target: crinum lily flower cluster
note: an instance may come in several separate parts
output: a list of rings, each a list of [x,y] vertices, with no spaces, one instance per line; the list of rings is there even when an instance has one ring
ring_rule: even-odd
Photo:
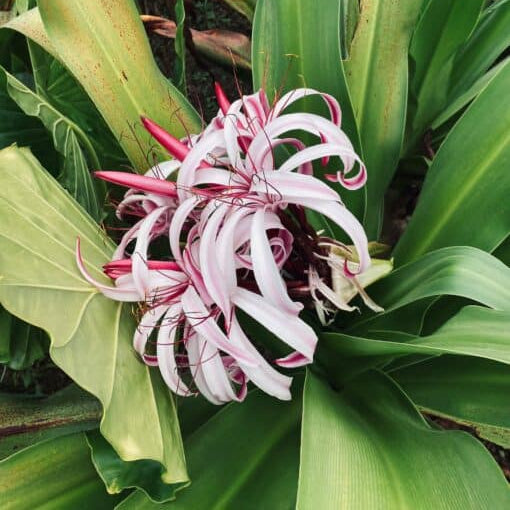
[[[349,191],[365,185],[367,171],[341,127],[341,110],[335,98],[311,89],[299,89],[286,94],[271,107],[263,90],[230,103],[221,88],[216,86],[219,113],[200,135],[178,140],[148,119],[142,119],[147,130],[174,158],[149,170],[144,176],[119,172],[95,172],[99,178],[130,188],[117,208],[118,218],[138,220],[125,234],[104,271],[114,282],[114,286],[108,286],[92,279],[83,263],[78,242],[77,262],[84,277],[108,297],[115,300],[142,303],[142,314],[133,340],[135,349],[147,364],[158,366],[164,380],[172,391],[183,396],[195,394],[197,390],[215,404],[245,399],[248,380],[267,393],[281,399],[290,399],[291,378],[279,372],[274,366],[287,368],[298,367],[312,362],[317,341],[316,332],[299,316],[304,307],[316,308],[322,315],[334,309],[353,310],[331,287],[331,268],[340,263],[345,278],[355,280],[370,264],[366,235],[360,223],[343,204],[338,193],[313,175],[313,162],[317,160],[326,166],[332,157],[341,169],[335,174],[327,174],[326,179],[339,183]],[[251,317],[289,346],[291,354],[271,361],[261,354],[241,327],[239,310]],[[343,229],[351,239],[355,250],[356,262],[331,256],[329,246],[344,246],[315,232],[307,221],[306,210],[313,210],[323,215]],[[309,94],[321,97],[329,110],[329,119],[309,113],[288,113],[287,107]],[[308,147],[295,133],[310,133],[318,142]]]

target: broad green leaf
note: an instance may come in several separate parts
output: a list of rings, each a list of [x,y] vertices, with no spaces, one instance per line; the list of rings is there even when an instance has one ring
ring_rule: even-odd
[[[97,430],[87,433],[87,440],[92,452],[92,460],[97,471],[103,480],[109,493],[115,494],[129,488],[138,488],[148,496],[152,501],[161,502],[175,499],[175,492],[190,483],[164,484],[161,479],[161,464],[150,460],[142,460],[127,462],[122,460]],[[179,421],[183,436],[185,440],[202,425],[222,408],[214,405],[201,398],[185,398],[177,400]]]
[[[100,164],[95,151],[87,137],[80,127],[75,124],[58,111],[43,97],[37,94],[5,70],[0,67],[0,72],[4,73],[7,81],[7,90],[10,96],[27,115],[38,118],[51,134],[55,148],[64,158],[61,180],[64,186],[76,199],[94,219],[99,220],[101,216],[101,207],[97,197],[88,166],[87,157],[93,167],[99,168]]]
[[[459,245],[469,245],[491,251],[510,234],[510,202],[508,198],[510,183],[506,170],[510,162],[510,96],[507,92],[510,85],[510,61],[508,61],[471,105],[450,133],[441,147],[428,172],[418,205],[404,234],[397,245],[394,254],[397,265],[412,260],[429,251],[446,246]]]
[[[497,443],[497,435],[510,439],[510,404],[508,398],[510,390],[510,366],[482,359],[446,355],[391,372],[391,377],[397,381],[414,402],[427,412],[436,415],[442,416],[472,427],[484,438],[488,433]]]
[[[74,385],[70,386],[47,398],[36,398],[23,395],[0,393],[0,460],[23,448],[40,441],[98,427],[101,414],[101,407],[98,401],[93,397]]]
[[[333,375],[336,368],[339,380],[349,378],[367,368],[384,363],[394,357],[409,355],[424,355],[433,356],[441,354],[453,354],[477,357],[510,364],[510,312],[493,310],[475,306],[467,306],[434,333],[423,337],[414,337],[397,332],[386,331],[384,335],[375,335],[376,339],[351,336],[338,333],[326,333],[321,336],[318,355],[318,359]]]
[[[184,0],[177,0],[175,4],[176,31],[174,45],[176,57],[175,66],[175,74],[174,81],[179,90],[184,94],[186,94],[186,47],[184,30],[185,30],[186,13],[184,4]]]
[[[4,510],[46,509],[51,510],[77,508],[112,509],[118,499],[108,495],[90,460],[90,452],[83,434],[78,433],[42,442],[25,449],[0,462],[0,507]]]
[[[231,7],[243,15],[250,20],[252,20],[254,15],[255,8],[258,0],[222,0],[226,3]]]
[[[431,122],[439,113],[447,102],[447,97],[449,89],[449,79],[452,71],[454,54],[468,38],[480,15],[485,0],[471,0],[467,2],[460,2],[456,0],[431,0],[421,18],[414,32],[409,52],[413,63],[410,87],[415,105],[409,112],[408,141],[413,149]]]
[[[450,98],[457,97],[469,88],[484,74],[510,45],[510,4],[510,0],[503,0],[487,9],[484,13],[471,36],[456,55],[450,85]]]
[[[139,121],[140,115],[147,116],[178,137],[201,130],[197,113],[184,97],[160,72],[155,62],[134,1],[98,0],[92,3],[79,0],[39,0],[38,5],[47,34],[60,59],[78,80],[94,102],[136,169],[142,171],[152,164],[151,155],[153,143]],[[160,151],[160,157],[168,160],[168,155]]]
[[[476,439],[462,431],[442,431],[430,428],[408,398],[388,377],[376,372],[369,372],[349,384],[341,393],[337,393],[315,375],[309,373],[305,384],[299,484],[297,508],[307,510],[312,508],[357,510],[374,509],[384,510],[405,509],[421,510],[486,509],[507,508],[510,504],[510,493],[506,482],[495,461]]]
[[[252,36],[252,61],[254,89],[265,88],[270,98],[277,97],[290,90],[301,87],[310,87],[333,95],[340,103],[342,110],[342,126],[352,141],[357,151],[361,154],[359,139],[341,58],[340,43],[340,12],[341,0],[281,0],[277,2],[270,0],[258,0]],[[342,197],[349,209],[360,218],[364,215],[366,201],[364,188],[355,192],[342,193]],[[300,104],[299,109],[316,113],[325,113],[325,106],[318,98],[310,98]],[[320,36],[310,27],[320,27]]]
[[[225,407],[199,428],[185,441],[187,458],[192,483],[190,487],[178,492],[176,501],[161,505],[154,504],[139,490],[119,505],[119,510],[170,509],[215,509],[240,508],[244,510],[267,508],[273,510],[290,510],[295,508],[295,500],[299,460],[299,420],[300,406],[299,392],[294,391],[292,402],[281,402],[256,390],[251,393],[241,405],[233,403]]]
[[[364,0],[361,4],[359,23],[351,46],[349,59],[345,63],[345,69],[353,106],[360,134],[364,158],[368,171],[367,194],[367,208],[365,216],[365,226],[370,239],[377,238],[380,228],[382,207],[384,195],[397,167],[403,140],[406,115],[408,80],[408,48],[415,22],[419,14],[423,0]],[[306,22],[305,28],[312,37],[322,40],[314,30],[310,30]]]
[[[362,334],[372,329],[385,329],[388,315],[403,307],[427,298],[444,295],[463,297],[499,310],[510,311],[510,268],[493,256],[475,248],[467,247],[450,247],[434,251],[393,271],[390,275],[371,286],[369,290],[370,296],[385,309],[384,313],[375,315],[367,312],[364,317],[358,319],[354,317],[347,331]],[[426,303],[424,308],[419,305],[420,321],[427,308]]]
[[[111,257],[113,247],[100,228],[45,171],[27,150],[11,147],[0,152],[0,235],[2,246],[0,253],[0,301],[7,310],[26,321],[48,331],[52,342],[50,351],[53,361],[81,386],[100,400],[104,410],[100,431],[124,460],[153,459],[165,467],[164,481],[178,482],[187,480],[178,423],[172,396],[156,371],[151,370],[138,360],[131,347],[134,323],[128,308],[107,299],[81,277],[75,262],[75,241],[80,237],[86,266],[95,277],[108,283],[100,268]]]

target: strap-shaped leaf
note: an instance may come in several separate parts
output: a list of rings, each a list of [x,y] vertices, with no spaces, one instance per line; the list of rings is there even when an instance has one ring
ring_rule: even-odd
[[[184,29],[185,31],[186,13],[184,4],[184,0],[177,0],[175,4],[176,29],[175,35],[174,46],[176,58],[174,73],[174,81],[179,90],[185,94],[186,94],[186,46]]]
[[[0,462],[0,506],[7,510],[21,510],[41,508],[63,509],[68,508],[92,508],[100,510],[112,509],[119,498],[108,495],[102,482],[95,471],[90,458],[90,452],[83,433],[77,433],[46,441],[41,442],[25,449]]]
[[[449,120],[458,113],[482,92],[502,67],[506,65],[510,59],[507,57],[489,70],[476,81],[471,86],[448,102],[447,106],[431,124],[432,129],[438,129],[443,124]]]
[[[101,406],[95,398],[74,385],[71,385],[49,397],[39,398],[25,395],[0,393],[0,459],[7,457],[17,451],[34,443],[68,434],[97,428],[101,414]]]
[[[403,392],[387,376],[373,371],[353,381],[340,394],[310,372],[305,383],[300,470],[297,509],[304,510],[313,508],[357,510],[374,509],[386,510],[403,509],[428,510],[432,508],[442,510],[477,508],[507,508],[510,504],[510,495],[506,481],[489,453],[472,437],[461,431],[441,431],[431,428]]]
[[[346,75],[361,139],[364,157],[368,172],[367,193],[368,208],[364,219],[369,238],[377,238],[380,226],[380,217],[383,197],[397,167],[404,135],[407,101],[408,77],[408,48],[415,22],[420,12],[422,0],[366,0],[361,3],[361,11],[358,26],[351,46],[349,59],[345,63]],[[317,32],[304,25],[312,37],[317,37]]]
[[[510,390],[510,367],[496,362],[476,358],[445,355],[391,372],[391,377],[397,381],[414,402],[427,412],[446,417],[475,428],[480,435],[500,444],[505,441],[507,447],[510,440],[510,403],[508,397]]]
[[[491,251],[505,239],[510,231],[510,181],[507,170],[510,160],[510,96],[507,92],[510,85],[510,60],[500,70],[461,118],[445,140],[428,172],[418,205],[404,234],[397,246],[394,254],[397,265],[412,260],[429,251],[446,246],[459,245],[469,245]]]
[[[145,170],[152,162],[149,155],[154,144],[139,121],[141,115],[148,116],[178,137],[200,130],[198,115],[186,99],[160,72],[155,62],[134,1],[98,0],[92,3],[79,0],[39,0],[38,6],[48,36],[60,59],[78,80],[92,99],[135,167],[139,170]],[[161,157],[168,159],[167,153],[161,152]]]
[[[454,54],[468,38],[480,15],[485,0],[472,0],[466,3],[455,0],[430,0],[414,32],[410,48],[410,56],[413,61],[413,72],[410,87],[416,107],[411,109],[409,119],[410,124],[408,133],[412,150],[432,120],[438,115],[446,103],[449,90],[449,79],[452,71]]]
[[[101,267],[110,257],[113,247],[100,228],[42,168],[28,150],[11,147],[0,152],[0,243],[0,302],[9,312],[48,331],[52,341],[50,353],[55,363],[80,385],[99,399],[103,405],[104,415],[101,424],[102,433],[124,460],[151,459],[158,461],[166,468],[165,481],[174,482],[186,480],[181,440],[172,396],[156,372],[150,370],[134,356],[131,344],[135,324],[128,308],[107,299],[81,277],[75,262],[75,243],[78,236],[81,240],[85,263],[95,277],[109,283],[101,273]]]
[[[173,509],[220,509],[241,508],[245,510],[275,509],[290,510],[295,509],[295,501],[299,460],[299,433],[300,395],[295,394],[292,402],[280,402],[256,390],[250,393],[242,405],[233,403],[226,406],[185,440],[188,465],[193,480],[191,486],[177,493],[175,502],[157,505],[139,490],[119,505],[118,510]]]
[[[450,97],[456,97],[465,91],[484,74],[510,45],[510,4],[510,0],[504,0],[496,3],[487,9],[483,14],[474,31],[455,57],[455,61],[450,84]]]
[[[475,248],[458,246],[437,250],[399,268],[386,277],[370,287],[370,296],[386,310],[383,314],[367,314],[359,319],[353,317],[349,332],[358,335],[364,335],[371,330],[388,329],[388,324],[395,324],[390,328],[399,329],[398,323],[416,322],[406,311],[406,317],[400,321],[395,311],[414,303],[415,310],[410,313],[417,313],[418,322],[422,322],[424,314],[432,301],[427,302],[423,299],[444,295],[464,297],[498,310],[510,311],[510,269],[501,261],[487,253]]]
[[[342,127],[349,136],[358,152],[361,154],[359,138],[341,57],[340,42],[340,16],[341,0],[280,0],[276,2],[269,0],[258,0],[254,21],[252,41],[252,62],[254,89],[265,88],[271,98],[298,87],[310,87],[332,95],[339,101],[342,109]],[[355,192],[343,193],[342,198],[353,213],[362,218],[365,210],[366,200],[364,188]],[[313,97],[300,104],[300,108],[315,113],[325,113],[323,101]],[[316,29],[310,27],[316,27],[321,32],[319,37]]]
[[[397,332],[386,331],[376,339],[361,338],[337,333],[326,333],[322,335],[319,347],[318,358],[333,374],[336,366],[339,378],[345,379],[369,367],[382,364],[395,357],[410,355],[422,355],[433,356],[443,354],[453,354],[477,357],[510,364],[510,312],[493,310],[475,306],[466,306],[436,332],[431,335],[416,338]],[[388,340],[381,340],[381,336]]]

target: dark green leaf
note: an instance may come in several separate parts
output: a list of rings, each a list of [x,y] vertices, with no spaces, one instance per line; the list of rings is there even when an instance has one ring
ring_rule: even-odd
[[[225,407],[197,430],[185,441],[187,461],[193,482],[189,488],[179,491],[176,501],[162,505],[155,505],[140,490],[129,497],[119,506],[119,510],[167,509],[212,509],[241,508],[245,510],[267,508],[273,510],[289,510],[294,509],[299,459],[299,421],[300,405],[299,392],[294,391],[293,402],[283,403],[258,391],[251,392],[243,404],[232,403]]]
[[[460,2],[456,0],[431,0],[423,14],[412,38],[410,49],[410,56],[413,60],[413,69],[410,87],[416,107],[410,110],[408,132],[408,143],[413,149],[431,122],[441,111],[447,103],[447,97],[449,89],[449,80],[453,65],[453,57],[458,49],[468,38],[478,19],[485,0],[472,0],[468,2]]]
[[[391,372],[391,377],[395,379],[415,403],[431,414],[443,416],[476,429],[483,437],[490,433],[492,438],[497,440],[497,436],[510,438],[510,404],[508,397],[510,390],[510,366],[479,358],[444,355],[443,356]]]
[[[359,19],[360,9],[359,0],[341,0],[341,7],[340,21],[341,23],[340,36],[342,55],[342,57],[345,61],[349,56],[350,48]]]
[[[22,146],[29,146],[40,161],[49,168],[57,167],[57,156],[52,143],[51,138],[40,121],[25,114],[12,99],[7,92],[7,80],[5,74],[0,71],[0,116],[2,120],[0,126],[0,149],[4,148],[16,143]],[[0,34],[7,33],[0,30]]]
[[[4,73],[7,80],[7,90],[10,96],[27,115],[38,118],[52,135],[54,147],[64,158],[63,171],[61,179],[66,188],[95,220],[100,220],[102,215],[101,209],[88,167],[87,158],[92,166],[99,168],[99,161],[95,151],[85,134],[79,127],[59,112],[42,96],[35,93],[1,67],[0,72]]]
[[[128,462],[124,462],[97,430],[87,433],[87,440],[92,451],[92,460],[97,471],[103,480],[109,493],[116,494],[127,488],[138,488],[153,501],[162,502],[174,499],[176,491],[189,484],[184,483],[166,484],[161,480],[162,468],[160,463],[149,460],[141,460]],[[177,401],[179,408],[179,420],[184,440],[188,437],[222,408],[212,405],[203,398],[197,398],[185,398]]]
[[[507,92],[510,86],[510,61],[508,61],[480,94],[452,130],[441,147],[429,170],[417,207],[405,232],[394,252],[396,264],[401,264],[415,259],[426,252],[446,246],[470,245],[492,252],[510,233],[510,182],[507,171],[510,161],[510,96]]]
[[[510,45],[510,4],[510,0],[503,0],[486,10],[478,23],[474,32],[456,55],[450,86],[450,98],[458,97],[473,85],[493,64]]]
[[[49,340],[44,331],[12,316],[10,331],[10,347],[9,352],[8,367],[14,370],[22,370],[32,366],[34,362],[40,359],[46,355],[48,351]]]
[[[183,94],[186,94],[186,52],[185,35],[184,31],[185,29],[186,13],[184,4],[184,0],[177,0],[175,3],[175,11],[176,31],[174,43],[175,52],[176,56],[175,67],[174,81],[176,85]]]
[[[510,269],[498,259],[476,248],[464,247],[451,247],[437,250],[399,268],[386,277],[370,287],[370,295],[379,305],[385,308],[385,312],[377,315],[367,314],[359,319],[353,318],[349,331],[358,334],[363,334],[372,329],[384,329],[387,315],[407,305],[427,298],[444,295],[464,297],[499,310],[510,310]],[[419,305],[420,321],[426,309]]]
[[[321,336],[317,360],[338,380],[346,379],[368,368],[384,364],[396,357],[414,354],[432,356],[443,354],[453,354],[477,357],[510,364],[510,312],[493,310],[481,307],[469,306],[464,308],[437,331],[429,336],[415,337],[398,332],[375,335],[375,339],[371,339],[344,335],[339,333],[326,333]]]

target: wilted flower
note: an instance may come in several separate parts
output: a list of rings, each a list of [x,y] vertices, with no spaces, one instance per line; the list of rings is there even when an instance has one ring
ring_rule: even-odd
[[[370,263],[366,236],[360,223],[343,204],[337,192],[314,176],[312,163],[318,159],[324,166],[334,157],[340,168],[335,174],[325,176],[349,190],[361,187],[366,182],[366,170],[340,126],[341,111],[334,97],[309,89],[300,89],[287,94],[271,107],[263,90],[229,104],[221,88],[216,87],[220,110],[217,116],[200,135],[178,140],[148,119],[143,119],[145,127],[175,158],[152,169],[144,176],[117,172],[96,172],[98,177],[130,188],[117,208],[119,218],[135,217],[137,221],[124,235],[111,261],[103,269],[114,282],[114,286],[106,286],[92,279],[83,264],[78,243],[77,260],[83,275],[109,298],[122,301],[141,302],[143,311],[134,340],[135,349],[149,365],[158,365],[166,383],[177,395],[193,394],[192,384],[210,401],[218,404],[244,398],[249,380],[266,392],[281,399],[290,399],[291,378],[279,373],[269,362],[288,368],[312,363],[317,340],[314,330],[298,316],[305,306],[315,306],[322,321],[329,312],[354,309],[333,288],[332,267],[340,267],[345,278],[355,282],[355,275],[365,272]],[[291,353],[283,358],[268,361],[255,347],[241,326],[240,310],[262,325],[290,347]],[[353,241],[356,263],[334,254],[329,246],[342,245],[334,240],[321,238],[309,225],[306,218],[306,209],[320,213],[343,229]],[[322,96],[330,112],[330,119],[307,113],[286,113],[286,108],[299,99],[312,94]],[[317,137],[317,143],[308,147],[296,136],[295,132],[308,132]],[[166,249],[154,243],[159,237],[167,241]],[[166,180],[175,174],[175,180]]]

